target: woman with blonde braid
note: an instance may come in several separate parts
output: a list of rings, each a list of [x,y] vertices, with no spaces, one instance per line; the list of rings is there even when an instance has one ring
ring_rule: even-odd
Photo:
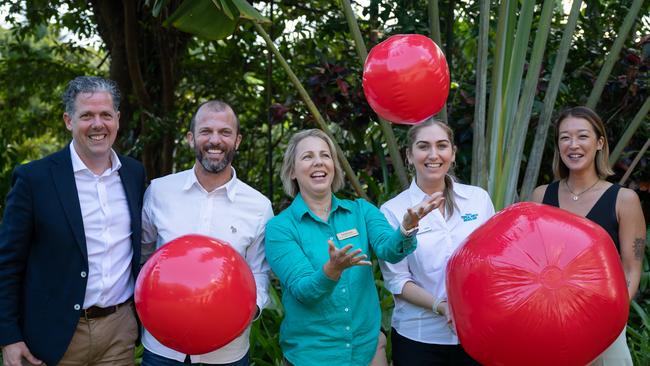
[[[415,171],[415,178],[408,189],[382,205],[381,210],[395,228],[399,223],[398,218],[405,214],[408,208],[430,195],[442,192],[445,204],[421,218],[417,237],[417,249],[401,261],[395,264],[380,261],[385,286],[394,295],[395,303],[392,319],[392,357],[394,366],[465,365],[478,365],[461,347],[450,320],[445,285],[445,274],[447,262],[454,251],[470,233],[491,217],[494,213],[493,205],[486,191],[480,188],[455,182],[450,173],[455,161],[456,148],[453,142],[453,131],[444,123],[432,119],[411,128],[408,133],[407,159]]]

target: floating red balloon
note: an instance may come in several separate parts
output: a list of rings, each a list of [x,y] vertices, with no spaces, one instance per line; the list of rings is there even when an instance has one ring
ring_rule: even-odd
[[[228,244],[213,238],[199,235],[187,235],[178,238],[159,248],[144,265],[136,282],[134,298],[137,312],[145,328],[160,342],[170,348],[186,354],[203,354],[217,349],[229,343],[242,333],[250,323],[254,315],[256,307],[256,287],[252,273],[244,259]]]
[[[445,104],[449,92],[450,82],[449,71],[444,54],[436,44],[428,37],[416,34],[392,36],[374,47],[370,52],[365,62],[363,74],[363,87],[366,98],[374,111],[381,117],[394,123],[403,124],[416,124],[434,115],[442,109]]]
[[[518,203],[500,212],[476,230],[452,256],[447,266],[447,291],[460,342],[468,353],[483,365],[586,365],[606,349],[622,331],[627,321],[629,305],[625,279],[618,253],[609,235],[597,224],[561,209],[533,203]]]

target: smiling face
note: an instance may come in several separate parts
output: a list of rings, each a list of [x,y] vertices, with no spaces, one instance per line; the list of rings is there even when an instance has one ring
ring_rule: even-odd
[[[63,116],[67,129],[72,132],[74,148],[81,159],[87,166],[95,166],[99,165],[103,166],[110,161],[110,150],[115,140],[119,127],[119,112],[114,109],[113,101],[110,93],[103,91],[99,91],[91,93],[80,93],[76,96],[74,112],[71,115],[66,112]]]
[[[419,129],[407,153],[408,161],[414,166],[416,173],[416,182],[424,191],[440,191],[444,186],[444,179],[455,159],[455,149],[448,133],[439,124],[435,124]]]
[[[300,141],[296,146],[294,161],[294,170],[291,175],[291,179],[296,179],[302,196],[315,197],[320,197],[332,193],[332,184],[335,174],[335,169],[331,151],[328,145],[323,139],[317,137],[309,136]]]
[[[592,125],[586,119],[570,116],[561,121],[558,129],[559,133],[558,138],[558,147],[561,160],[570,171],[596,170],[595,163],[595,159],[597,151],[603,149],[604,137],[598,137]]]
[[[194,149],[197,164],[207,173],[219,174],[231,165],[237,149],[241,141],[241,136],[238,132],[237,123],[233,111],[229,108],[217,112],[209,108],[202,107],[197,113],[194,127],[194,131],[187,132],[187,140],[190,146]]]

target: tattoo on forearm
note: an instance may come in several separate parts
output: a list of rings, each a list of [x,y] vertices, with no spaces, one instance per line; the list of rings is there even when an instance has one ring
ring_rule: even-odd
[[[633,247],[635,259],[639,260],[643,260],[643,258],[645,247],[645,242],[644,238],[640,237],[639,237],[634,240],[634,242]]]
[[[630,288],[631,282],[628,278],[626,281],[627,287],[628,288]]]

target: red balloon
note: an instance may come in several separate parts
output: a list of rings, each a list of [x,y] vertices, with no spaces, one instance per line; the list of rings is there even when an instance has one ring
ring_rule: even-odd
[[[144,265],[136,281],[134,298],[137,312],[145,328],[160,342],[170,348],[186,354],[204,354],[217,349],[229,343],[242,333],[250,323],[254,315],[256,307],[256,287],[252,273],[242,256],[227,243],[210,237],[198,235],[186,235],[171,241],[157,250]]]
[[[484,365],[586,365],[606,349],[617,337],[625,327],[629,309],[627,288],[621,262],[615,246],[606,231],[593,222],[555,207],[533,203],[519,203],[503,210],[473,232],[449,260],[447,270],[447,289],[449,302],[461,344],[470,355]]]
[[[372,108],[380,117],[397,124],[416,124],[434,115],[442,109],[445,104],[449,92],[450,82],[449,71],[444,54],[436,44],[428,37],[416,34],[392,36],[374,47],[370,52],[365,62],[363,74],[363,87],[366,98]]]

